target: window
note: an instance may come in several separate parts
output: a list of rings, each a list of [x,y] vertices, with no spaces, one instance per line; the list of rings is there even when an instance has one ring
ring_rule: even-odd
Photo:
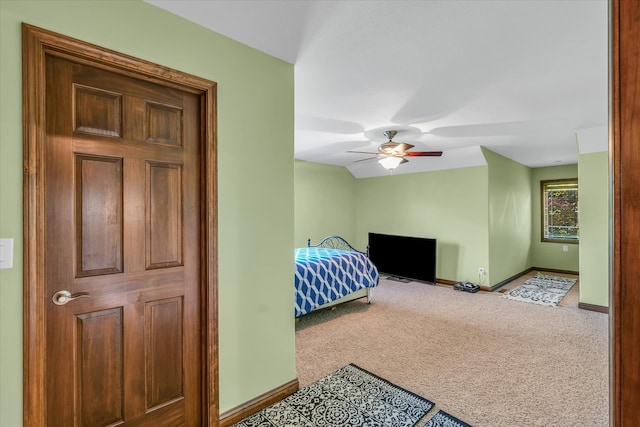
[[[548,181],[541,181],[542,209],[542,241],[552,242],[579,243],[578,204],[578,181],[576,177],[575,179],[568,179]]]

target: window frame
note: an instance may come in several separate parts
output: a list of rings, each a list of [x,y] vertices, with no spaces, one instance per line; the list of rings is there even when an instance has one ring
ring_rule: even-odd
[[[575,178],[571,178],[547,180],[540,180],[540,200],[541,204],[540,208],[541,220],[541,241],[549,243],[579,244],[580,239],[579,211],[576,217],[577,237],[575,238],[565,238],[545,237],[547,225],[546,200],[547,186],[551,184],[561,184],[559,183],[575,184],[577,192],[579,189],[578,177]]]

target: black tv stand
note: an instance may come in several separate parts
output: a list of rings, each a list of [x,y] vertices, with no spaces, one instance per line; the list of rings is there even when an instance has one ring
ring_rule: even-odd
[[[409,283],[412,281],[409,279],[397,276],[390,275],[386,277],[389,280],[395,281],[403,283]]]

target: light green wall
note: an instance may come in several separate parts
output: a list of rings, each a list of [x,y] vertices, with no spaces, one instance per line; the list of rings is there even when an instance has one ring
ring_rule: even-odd
[[[580,270],[580,302],[608,307],[609,297],[609,216],[608,152],[600,152],[579,155],[578,175],[579,181],[579,204],[580,246],[579,262]]]
[[[578,165],[561,166],[532,169],[483,148],[487,166],[417,174],[397,175],[355,180],[344,168],[296,161],[296,198],[295,205],[296,245],[304,245],[308,236],[319,239],[329,234],[345,235],[359,247],[366,247],[368,232],[376,232],[438,238],[437,278],[452,280],[467,280],[491,286],[533,267],[580,272],[581,302],[608,306],[608,186],[607,152],[580,156],[580,210],[581,244],[566,244],[568,252],[562,251],[564,244],[541,242],[540,181],[578,177]],[[479,280],[477,267],[486,267],[488,274],[483,280]],[[326,203],[334,203],[335,213],[328,209]]]
[[[336,234],[343,237],[355,245],[355,179],[345,167],[325,165],[311,162],[295,161],[295,209],[294,222],[295,226],[294,243],[296,247],[304,247],[307,243],[307,239],[311,239],[312,243],[317,243],[325,237]],[[364,246],[358,249],[364,250]]]
[[[532,199],[532,203],[531,266],[544,268],[579,272],[579,244],[570,244],[543,242],[541,240],[541,204],[540,181],[557,179],[574,178],[578,177],[578,165],[569,165],[557,166],[532,169],[532,179],[531,183]],[[566,244],[568,251],[564,253],[563,248]]]
[[[489,168],[488,180],[489,232],[489,256],[488,275],[484,284],[491,286],[520,273],[530,267],[531,227],[531,169],[521,164],[483,148],[483,152]]]
[[[489,266],[488,243],[488,211],[487,194],[488,170],[486,166],[474,167],[431,172],[362,179],[356,180],[356,223],[358,246],[366,246],[369,232],[373,232],[431,238],[436,238],[438,246],[436,276],[441,279],[477,281],[478,266]]]
[[[15,238],[14,268],[0,272],[0,426],[22,425],[22,161],[21,22],[25,22],[215,81],[218,85],[219,290],[220,406],[223,412],[296,378],[291,263],[293,244],[293,66],[193,24],[141,1],[1,1],[0,6],[0,207],[0,237]]]

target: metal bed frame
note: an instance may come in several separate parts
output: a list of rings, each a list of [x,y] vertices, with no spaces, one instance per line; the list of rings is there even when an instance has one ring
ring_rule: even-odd
[[[356,249],[351,245],[343,238],[337,235],[333,235],[325,238],[319,243],[315,245],[311,245],[311,239],[308,239],[307,243],[307,247],[316,247],[331,248],[335,249],[352,251],[361,253],[369,257],[369,246],[366,247],[366,252],[360,251]]]
[[[369,258],[369,246],[366,247],[366,252],[361,251],[356,249],[343,238],[337,235],[333,235],[325,238],[319,243],[315,245],[311,245],[311,239],[307,239],[307,247],[316,247],[336,249],[357,252],[365,255]],[[313,310],[314,311],[329,308],[334,306],[340,304],[358,299],[365,298],[367,299],[367,304],[371,304],[372,288],[364,288],[333,301],[322,305]]]

